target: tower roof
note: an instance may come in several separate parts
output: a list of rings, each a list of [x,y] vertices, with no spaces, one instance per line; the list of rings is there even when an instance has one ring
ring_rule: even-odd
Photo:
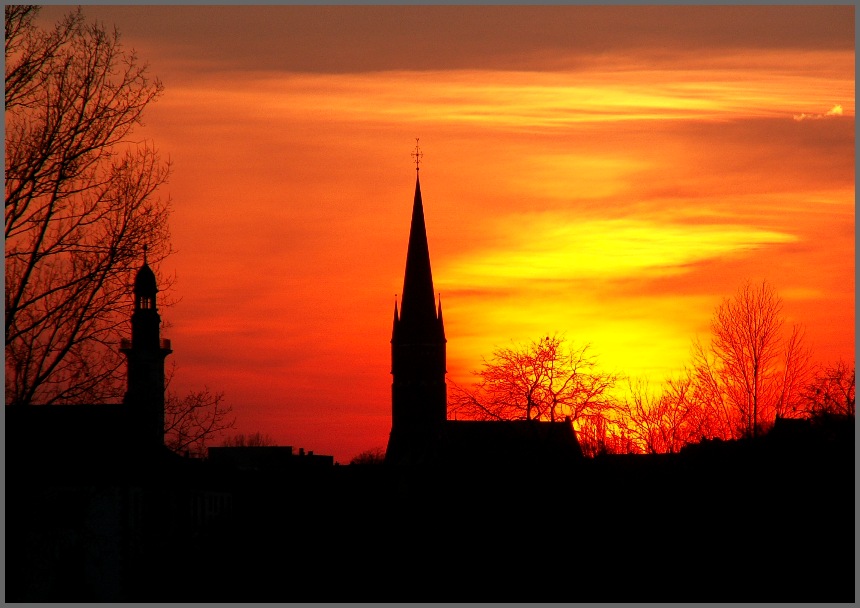
[[[158,292],[156,278],[154,273],[145,260],[144,263],[137,273],[134,284],[134,292],[136,295],[153,296]]]
[[[420,181],[416,175],[416,183],[412,214],[405,272],[400,311],[400,320],[404,325],[413,327],[426,326],[437,319],[429,251],[420,186]]]

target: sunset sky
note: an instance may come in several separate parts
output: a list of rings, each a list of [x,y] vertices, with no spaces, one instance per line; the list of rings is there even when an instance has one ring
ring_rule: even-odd
[[[493,349],[559,332],[575,345],[590,344],[601,368],[659,383],[688,364],[692,339],[707,338],[714,309],[746,280],[769,281],[783,299],[786,322],[802,324],[817,361],[854,360],[855,150],[854,5],[837,6],[156,6],[85,6],[85,15],[116,27],[166,89],[134,136],[150,139],[173,164],[173,176],[161,194],[173,199],[172,238],[176,253],[161,264],[158,273],[177,277],[169,297],[179,301],[161,311],[177,368],[170,388],[180,393],[205,386],[224,393],[237,418],[236,432],[268,434],[279,443],[331,455],[341,463],[367,448],[385,447],[390,427],[390,340],[395,297],[402,285],[416,170],[410,154],[420,137],[420,176],[435,288],[441,295],[448,346],[448,379],[465,384]],[[69,7],[43,9],[42,20],[50,24]]]

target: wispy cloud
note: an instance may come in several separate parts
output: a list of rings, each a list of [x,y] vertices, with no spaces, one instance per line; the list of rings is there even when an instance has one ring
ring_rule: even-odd
[[[830,110],[823,113],[804,113],[796,114],[792,117],[797,121],[810,120],[818,120],[830,117],[838,117],[843,115],[843,109],[841,104],[834,105]]]

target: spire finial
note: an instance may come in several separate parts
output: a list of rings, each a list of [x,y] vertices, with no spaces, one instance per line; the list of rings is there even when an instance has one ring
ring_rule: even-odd
[[[415,138],[416,144],[415,150],[413,151],[411,155],[414,159],[416,166],[416,172],[420,171],[419,166],[420,162],[423,156],[423,152],[421,152],[418,143],[420,138]]]
[[[147,252],[148,246],[149,245],[145,244],[143,246],[144,263],[145,265],[148,263],[147,260]]]

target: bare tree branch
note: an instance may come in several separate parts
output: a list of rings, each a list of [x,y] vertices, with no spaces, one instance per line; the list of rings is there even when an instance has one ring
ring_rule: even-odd
[[[769,428],[777,416],[789,415],[799,408],[799,391],[807,377],[810,352],[803,344],[803,335],[800,327],[794,327],[787,338],[783,334],[782,301],[766,280],[754,287],[748,280],[732,298],[728,298],[716,309],[712,324],[712,340],[708,349],[697,342],[694,346],[694,369],[697,397],[711,413],[725,416],[725,428],[733,437],[737,435],[756,437]]]
[[[803,408],[805,412],[812,416],[834,415],[855,417],[856,413],[855,398],[855,367],[840,359],[833,364],[822,367],[815,372],[811,382],[800,392],[804,403]]]
[[[200,390],[192,391],[181,398],[168,390],[165,399],[165,445],[175,453],[205,456],[207,448],[212,439],[224,431],[235,426],[235,419],[232,415],[232,406],[223,404],[224,394],[220,392],[212,393],[207,386]]]
[[[242,434],[242,433],[230,436],[223,440],[222,447],[252,447],[275,446],[277,445],[275,440],[267,434],[257,431],[249,435]]]
[[[171,253],[168,224],[170,204],[157,198],[156,192],[168,179],[170,167],[150,144],[129,139],[147,106],[163,93],[161,82],[151,79],[132,51],[124,51],[116,31],[109,32],[100,24],[87,24],[80,9],[71,12],[50,31],[42,31],[33,23],[38,7],[6,6],[5,285],[6,401],[9,405],[68,403],[114,399],[123,394],[123,359],[116,347],[127,328],[132,279],[145,244],[151,261],[158,262]]]
[[[497,349],[490,359],[485,359],[482,369],[473,372],[480,380],[469,388],[450,383],[449,412],[456,416],[481,420],[556,420],[570,417],[575,426],[589,418],[601,418],[612,405],[606,394],[618,379],[617,375],[599,371],[588,345],[576,348],[568,345],[563,337],[556,334],[522,345]]]

